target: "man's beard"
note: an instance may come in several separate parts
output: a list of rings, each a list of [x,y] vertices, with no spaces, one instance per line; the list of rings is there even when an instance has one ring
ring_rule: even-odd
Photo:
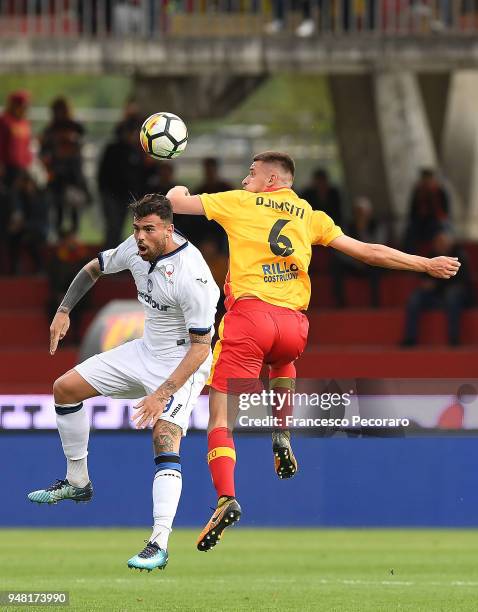
[[[138,245],[138,254],[142,259],[150,262],[154,261],[164,253],[166,249],[166,240],[164,240],[160,243],[154,245],[154,247],[142,245],[147,249],[143,252],[140,251],[140,245]]]

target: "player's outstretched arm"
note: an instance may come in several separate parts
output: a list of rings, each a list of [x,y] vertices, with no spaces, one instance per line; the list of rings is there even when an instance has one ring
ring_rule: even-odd
[[[192,375],[208,357],[210,351],[211,339],[211,333],[203,335],[190,333],[191,345],[188,351],[177,367],[168,378],[157,390],[139,402],[135,407],[137,411],[132,418],[136,423],[138,429],[148,427],[148,425],[154,426],[156,422],[160,417],[169,399],[177,390],[181,388]]]
[[[171,202],[174,213],[179,214],[206,215],[202,204],[201,199],[198,195],[190,195],[189,190],[183,186],[176,186],[169,190],[166,196]]]
[[[370,265],[387,268],[420,272],[424,272],[433,277],[447,279],[455,275],[458,271],[461,265],[457,258],[444,256],[429,258],[408,254],[384,245],[378,244],[371,244],[362,242],[345,235],[343,235],[331,241],[329,245],[335,249],[343,253]]]
[[[50,354],[53,355],[56,351],[59,341],[64,338],[70,325],[69,314],[73,308],[95,283],[102,273],[100,267],[99,261],[95,259],[86,264],[72,281],[54,317],[50,327]]]

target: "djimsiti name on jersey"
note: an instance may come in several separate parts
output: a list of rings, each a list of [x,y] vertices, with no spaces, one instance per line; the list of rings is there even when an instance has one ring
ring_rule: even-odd
[[[262,268],[264,276],[264,282],[282,282],[299,278],[298,277],[298,272],[299,268],[296,264],[292,263],[289,266],[285,260],[281,262],[274,262],[270,264],[263,264]]]
[[[275,201],[270,198],[265,198],[261,196],[256,198],[256,205],[259,206],[263,205],[266,208],[270,208],[286,212],[292,215],[294,214],[301,219],[304,217],[305,209],[297,206],[288,202],[279,202]]]

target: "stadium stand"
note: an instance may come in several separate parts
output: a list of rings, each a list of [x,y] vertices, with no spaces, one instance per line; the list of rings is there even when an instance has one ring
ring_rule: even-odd
[[[476,347],[478,343],[478,308],[467,309],[463,316],[460,349],[450,349],[446,344],[446,331],[443,312],[431,312],[424,315],[421,328],[419,345],[412,350],[400,350],[399,344],[403,330],[404,308],[407,298],[418,283],[418,277],[411,274],[389,272],[381,278],[381,309],[371,309],[368,283],[359,277],[346,280],[346,292],[349,308],[338,310],[334,308],[330,275],[326,273],[329,251],[322,249],[315,252],[311,268],[313,290],[311,307],[308,313],[310,324],[308,348],[298,363],[298,374],[302,377],[347,378],[362,377],[418,377],[443,378],[476,376]],[[75,364],[78,348],[67,343],[53,358],[48,355],[48,321],[47,316],[48,286],[45,277],[0,277],[0,389],[2,393],[49,393],[54,379]],[[98,309],[113,299],[135,299],[135,289],[130,277],[126,274],[101,279],[93,289],[90,307],[83,317],[81,327],[84,332]],[[478,245],[465,245],[471,262],[478,260]],[[478,279],[475,279],[475,295],[478,295]]]

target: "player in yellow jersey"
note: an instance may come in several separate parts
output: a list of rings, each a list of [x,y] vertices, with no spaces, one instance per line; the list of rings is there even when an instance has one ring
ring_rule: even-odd
[[[240,519],[241,509],[235,497],[234,479],[235,453],[232,431],[238,413],[231,409],[237,393],[252,389],[248,381],[258,379],[264,363],[269,369],[270,387],[279,397],[295,387],[295,361],[305,349],[309,322],[304,314],[310,299],[310,280],[308,273],[312,245],[330,246],[369,265],[427,273],[438,278],[449,278],[458,272],[460,264],[456,258],[445,257],[427,258],[407,254],[380,244],[368,244],[346,236],[325,212],[314,210],[292,190],[295,168],[294,162],[287,154],[271,151],[255,155],[242,189],[213,194],[191,195],[185,187],[176,186],[167,193],[175,213],[204,215],[220,224],[228,234],[230,257],[229,271],[225,287],[226,313],[220,325],[209,383],[208,463],[218,498],[217,508],[199,536],[198,550],[206,551],[216,544],[225,528]],[[293,476],[298,467],[290,445],[290,434],[281,422],[272,437],[276,471],[280,478]]]

